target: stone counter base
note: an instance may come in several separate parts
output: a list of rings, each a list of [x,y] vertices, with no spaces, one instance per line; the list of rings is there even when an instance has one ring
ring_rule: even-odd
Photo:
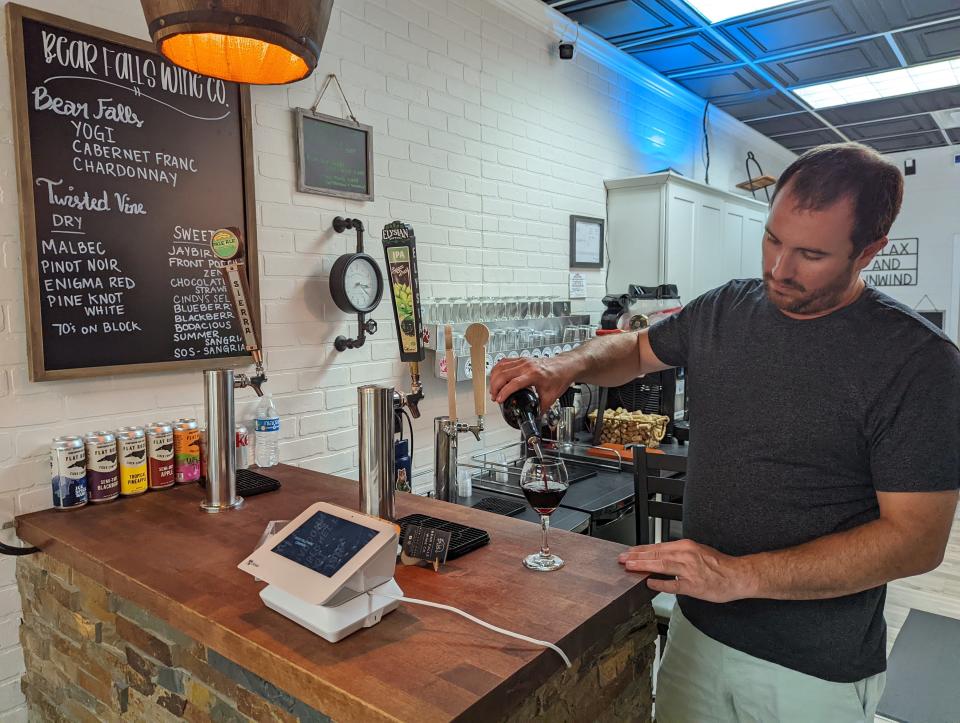
[[[27,669],[21,681],[31,721],[90,722],[123,721],[329,721],[329,717],[172,627],[130,601],[113,594],[93,580],[43,553],[17,558],[17,576],[24,617],[20,633]],[[574,660],[572,669],[559,672],[513,710],[503,712],[502,719],[512,721],[650,721],[650,683],[656,630],[651,607],[647,605],[628,623],[617,628],[606,651],[588,650],[586,667]]]

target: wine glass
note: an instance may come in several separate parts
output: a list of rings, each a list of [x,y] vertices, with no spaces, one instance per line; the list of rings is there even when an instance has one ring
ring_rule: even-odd
[[[530,555],[523,559],[524,566],[535,571],[554,571],[565,565],[563,560],[550,552],[548,541],[549,521],[550,516],[559,505],[569,485],[567,470],[561,459],[547,459],[537,456],[531,456],[525,462],[520,475],[520,487],[529,504],[541,516],[541,548],[539,552]]]

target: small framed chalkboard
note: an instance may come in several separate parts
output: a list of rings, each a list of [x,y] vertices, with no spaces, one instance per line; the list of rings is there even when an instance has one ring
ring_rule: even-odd
[[[296,120],[298,143],[298,191],[358,200],[374,200],[373,152],[373,127],[349,120],[317,113],[302,108],[296,110]]]
[[[570,246],[569,267],[574,268],[602,268],[604,264],[604,219],[575,215],[570,215]]]

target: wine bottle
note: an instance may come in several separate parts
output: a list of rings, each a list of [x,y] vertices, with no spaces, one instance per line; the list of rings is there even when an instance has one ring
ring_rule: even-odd
[[[534,390],[530,388],[523,388],[512,393],[501,405],[501,413],[509,425],[521,431],[524,441],[532,448],[538,457],[542,457],[540,445],[541,436],[540,429],[540,399]]]

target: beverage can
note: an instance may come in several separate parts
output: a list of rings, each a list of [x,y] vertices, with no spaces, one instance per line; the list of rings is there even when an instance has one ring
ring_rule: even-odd
[[[115,435],[109,431],[95,431],[84,436],[86,455],[88,498],[91,503],[98,503],[111,501],[117,498],[120,492],[118,454],[117,444]]]
[[[139,427],[123,427],[116,432],[119,461],[120,479],[120,494],[124,496],[140,495],[147,490],[147,462],[146,437],[143,429]]]
[[[53,507],[59,510],[75,509],[86,505],[88,500],[87,487],[85,446],[82,438],[78,436],[63,436],[52,439],[50,452],[51,480],[53,499]]]
[[[207,431],[205,427],[200,427],[198,437],[199,461],[199,475],[198,480],[201,486],[205,486],[207,475]]]
[[[201,477],[200,434],[199,425],[195,419],[180,419],[173,426],[175,483],[180,484],[186,484],[197,482]]]
[[[236,431],[235,464],[237,470],[249,468],[249,432],[246,426],[241,424],[236,424]]]
[[[165,422],[155,422],[148,425],[145,430],[147,443],[148,471],[148,487],[152,490],[169,488],[175,484],[173,426]]]

